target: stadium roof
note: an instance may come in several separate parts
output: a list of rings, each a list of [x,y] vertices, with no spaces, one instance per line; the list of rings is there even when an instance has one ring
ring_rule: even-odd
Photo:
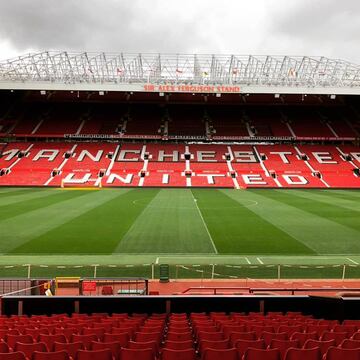
[[[34,53],[0,62],[0,89],[67,90],[108,91],[192,92],[213,93],[289,93],[339,94],[360,94],[360,66],[346,61],[323,57],[228,55],[166,54],[93,53],[87,52],[78,53],[45,51],[47,52]]]

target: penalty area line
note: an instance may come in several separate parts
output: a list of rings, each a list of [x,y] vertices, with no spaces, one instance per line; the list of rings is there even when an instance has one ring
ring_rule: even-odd
[[[359,265],[359,263],[348,257],[346,259],[356,265]]]

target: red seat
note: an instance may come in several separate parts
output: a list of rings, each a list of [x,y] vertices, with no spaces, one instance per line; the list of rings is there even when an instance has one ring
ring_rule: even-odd
[[[66,337],[67,341],[71,341],[73,334],[77,334],[80,332],[75,328],[59,328],[55,329],[55,335],[60,334],[64,335]]]
[[[297,340],[302,348],[305,342],[309,339],[316,340],[318,339],[318,336],[316,332],[306,333],[296,332],[291,336],[291,340]]]
[[[288,334],[285,332],[275,333],[267,332],[263,332],[260,337],[261,338],[265,341],[266,345],[270,345],[271,341],[271,340],[275,339],[282,340],[288,340]]]
[[[103,339],[104,342],[113,342],[115,341],[120,343],[121,347],[125,347],[127,346],[130,339],[130,335],[127,333],[119,333],[115,334],[111,333],[112,334],[105,333]]]
[[[77,351],[81,349],[84,349],[84,346],[82,342],[63,343],[55,342],[54,343],[54,350],[55,352],[64,350],[74,359],[75,359]]]
[[[21,352],[11,352],[9,353],[0,353],[0,360],[26,360],[26,359],[25,355]]]
[[[286,353],[285,356],[285,360],[305,360],[303,359],[310,360],[321,360],[322,358],[321,352],[319,348],[305,349],[289,348]]]
[[[105,328],[101,327],[95,327],[91,328],[84,328],[82,332],[83,335],[94,334],[98,337],[99,340],[102,340],[104,336],[105,332]]]
[[[73,334],[72,338],[72,342],[79,342],[79,341],[83,343],[85,349],[90,350],[92,341],[98,341],[98,339],[97,335],[93,334],[80,335],[78,334]]]
[[[345,339],[340,345],[341,348],[348,349],[360,348],[360,341],[358,340],[349,339]]]
[[[176,350],[181,350],[188,349],[193,347],[193,341],[190,340],[186,341],[176,341],[166,340],[164,344],[164,348],[166,348]]]
[[[6,341],[8,345],[11,349],[14,349],[14,347],[17,342],[26,343],[33,343],[33,339],[32,336],[28,335],[12,335],[10,334],[6,336]]]
[[[330,347],[327,352],[324,358],[324,360],[360,360],[360,349],[346,349],[335,347]]]
[[[114,359],[119,359],[120,354],[121,344],[120,343],[115,341],[111,342],[101,342],[93,341],[91,345],[91,350],[98,350],[109,349],[111,352]]]
[[[342,324],[344,325],[336,325],[333,327],[333,331],[336,332],[345,332],[347,333],[349,337],[353,335],[357,331],[357,327],[353,325],[346,325]]]
[[[129,341],[127,348],[132,349],[147,349],[151,348],[153,350],[154,356],[157,356],[159,352],[159,348],[158,344],[154,341],[143,342]],[[165,345],[164,347],[166,347]]]
[[[335,346],[335,340],[329,340],[325,341],[309,339],[305,342],[303,348],[308,349],[312,348],[317,347],[320,349],[322,355],[326,354],[327,351],[331,346]]]
[[[76,355],[76,359],[79,360],[113,360],[111,350],[107,348],[108,349],[94,350],[78,350]]]
[[[243,355],[243,360],[280,360],[280,351],[277,349],[262,349],[248,348],[245,352],[244,357]]]
[[[226,339],[222,340],[215,341],[211,340],[204,340],[200,341],[199,346],[200,353],[203,353],[205,349],[209,348],[214,349],[228,349],[229,347],[229,339]]]
[[[266,349],[266,344],[264,340],[263,339],[260,339],[256,340],[238,340],[235,345],[238,352],[238,354],[241,360],[242,357],[245,353],[248,348],[262,349]]]
[[[161,341],[161,334],[159,333],[147,333],[137,332],[135,335],[135,340],[138,341],[142,342],[151,341],[156,341],[159,345]]]
[[[218,359],[225,360],[238,360],[237,350],[235,348],[227,349],[209,349],[209,348],[204,350],[204,352],[202,356],[202,360],[220,360]]]
[[[225,338],[229,338],[231,332],[246,332],[247,330],[246,325],[223,325],[222,328]]]
[[[263,332],[274,332],[274,328],[273,326],[261,325],[251,325],[247,327],[250,331],[254,331],[255,332],[257,337],[259,338]]]
[[[196,354],[194,349],[192,348],[180,350],[177,350],[164,348],[162,349],[161,358],[163,360],[196,360]]]
[[[273,349],[277,348],[280,352],[281,358],[282,360],[284,358],[286,353],[289,348],[299,348],[300,346],[298,341],[296,340],[285,340],[273,339],[270,344],[269,347],[269,348]]]
[[[34,342],[37,342],[39,338],[40,334],[49,334],[49,333],[48,329],[39,329],[25,328],[23,332],[26,335],[31,335],[33,338]]]
[[[167,334],[167,339],[173,341],[185,341],[192,340],[193,337],[192,336],[191,332],[189,331],[185,333],[170,332],[170,330]]]
[[[19,342],[15,343],[14,351],[16,352],[18,351],[23,352],[28,359],[31,359],[32,355],[35,352],[33,351],[42,352],[48,352],[48,350],[46,344],[42,342],[34,343],[24,343]]]
[[[306,328],[306,332],[316,332],[319,337],[321,337],[323,333],[329,330],[329,326],[327,325],[307,325]]]
[[[230,344],[233,346],[235,346],[236,341],[239,340],[255,340],[257,339],[256,334],[255,332],[232,332],[230,335]]]
[[[347,333],[345,332],[333,332],[328,331],[324,332],[321,338],[321,340],[329,340],[334,339],[335,341],[336,346],[340,345],[343,340],[347,338]]]
[[[122,348],[121,351],[121,357],[120,355],[121,360],[154,360],[154,357],[153,350],[149,348],[150,349],[136,349]]]
[[[40,342],[44,342],[47,346],[48,350],[51,351],[53,350],[54,342],[60,342],[64,343],[67,342],[65,335],[61,334],[50,335],[48,334],[40,334],[39,339]]]
[[[303,332],[303,325],[295,325],[293,326],[281,325],[278,330],[278,332],[285,332],[287,333],[289,338],[291,338],[292,334],[298,332],[296,333]]]
[[[69,355],[67,352],[67,351],[47,352],[39,352],[35,351],[32,356],[32,360],[69,360]]]
[[[4,342],[0,342],[0,353],[8,353],[9,351],[9,345],[8,347],[7,343]]]

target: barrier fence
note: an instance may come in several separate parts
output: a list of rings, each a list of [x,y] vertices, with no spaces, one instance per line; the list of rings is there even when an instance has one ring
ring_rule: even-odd
[[[204,265],[171,264],[168,268],[168,272],[169,278],[173,280],[182,279],[295,279],[355,279],[360,278],[360,265],[351,264],[341,265],[293,265],[287,264],[255,265],[208,264]],[[0,278],[7,278],[20,277],[23,278],[37,278],[63,276],[73,276],[99,278],[104,277],[142,277],[150,279],[160,279],[160,264],[153,264],[147,264],[135,265],[131,264],[125,265],[117,265],[113,264],[105,265],[94,264],[86,265],[37,265],[33,264],[13,265],[0,265]]]

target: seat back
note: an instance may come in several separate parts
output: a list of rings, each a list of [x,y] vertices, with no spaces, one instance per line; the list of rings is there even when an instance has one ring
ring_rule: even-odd
[[[189,340],[185,341],[178,341],[166,340],[164,344],[164,347],[170,349],[177,350],[181,350],[188,349],[193,347],[193,341]]]
[[[286,352],[285,356],[285,360],[305,360],[303,359],[310,360],[321,360],[322,358],[321,352],[319,348],[317,347],[315,348],[307,349],[289,348]]]
[[[84,346],[82,342],[78,342],[64,343],[54,342],[54,351],[59,351],[64,350],[74,359],[75,359],[77,351],[81,349],[84,349]]]
[[[275,339],[282,340],[288,340],[288,336],[287,332],[281,332],[277,333],[269,332],[263,332],[260,338],[264,339],[266,345],[270,345],[271,340]]]
[[[312,348],[317,347],[319,348],[322,355],[326,354],[327,350],[332,346],[335,346],[335,340],[332,339],[332,340],[323,341],[319,340],[308,339],[305,343],[303,347],[303,348],[308,349]]]
[[[276,349],[262,349],[248,348],[245,352],[245,353],[243,357],[244,360],[281,360],[280,350]]]
[[[33,351],[43,352],[47,352],[48,350],[46,344],[42,342],[34,343],[24,343],[18,342],[16,343],[15,344],[14,351],[18,351],[23,352],[28,359],[31,359],[32,355],[35,352]]]
[[[353,349],[360,348],[360,340],[346,339],[340,344],[341,349],[342,348],[347,349]]]
[[[202,356],[202,360],[220,360],[218,359],[225,360],[238,360],[237,350],[235,348],[225,349],[212,349],[209,348],[205,349]]]
[[[341,344],[343,340],[347,338],[347,333],[345,332],[333,332],[327,331],[325,332],[324,332],[321,338],[321,340],[329,340],[334,339],[335,341],[336,346],[340,345]]]
[[[330,347],[327,352],[324,358],[324,360],[360,360],[360,349],[345,349],[337,347]]]
[[[145,360],[154,360],[154,357],[153,350],[149,348],[150,349],[136,349],[122,348],[120,353],[121,355],[120,356],[121,360],[140,360],[138,359]]]
[[[0,353],[0,360],[27,360],[25,354],[21,352],[11,352],[7,353]]]
[[[242,358],[248,348],[262,349],[266,349],[266,344],[264,340],[263,339],[260,339],[256,340],[238,340],[235,345],[238,352],[239,357]]]
[[[235,346],[236,341],[239,340],[255,340],[257,339],[256,334],[255,332],[231,332],[230,335],[230,344],[233,346]]]
[[[110,349],[102,349],[100,350],[78,350],[76,355],[76,359],[79,360],[113,360],[112,358],[112,354]]]
[[[291,340],[298,340],[301,347],[302,346],[303,346],[305,342],[309,339],[317,340],[318,338],[318,336],[316,332],[309,332],[305,333],[299,332],[294,332],[291,337]]]
[[[6,341],[9,347],[13,349],[14,349],[14,347],[17,342],[26,343],[33,343],[33,339],[31,335],[14,335],[10,334],[6,336]]]
[[[229,339],[226,339],[222,340],[213,341],[209,340],[204,340],[200,341],[199,347],[200,353],[203,353],[204,350],[208,348],[215,349],[228,349],[229,347]]]
[[[67,351],[61,350],[63,351],[51,352],[42,352],[34,351],[33,355],[32,356],[32,360],[68,360],[70,359],[69,355]]]
[[[57,334],[53,335],[45,334],[40,334],[39,339],[40,342],[44,342],[47,345],[48,351],[53,351],[54,343],[55,341],[59,342],[63,342],[63,343],[67,342],[67,340],[64,334]]]
[[[196,360],[196,354],[195,349],[191,348],[187,349],[177,350],[164,348],[162,349],[161,358],[163,360]]]
[[[119,359],[120,354],[121,344],[120,343],[116,341],[110,342],[101,342],[93,341],[91,345],[91,350],[98,350],[109,349],[111,352],[114,359]]]

